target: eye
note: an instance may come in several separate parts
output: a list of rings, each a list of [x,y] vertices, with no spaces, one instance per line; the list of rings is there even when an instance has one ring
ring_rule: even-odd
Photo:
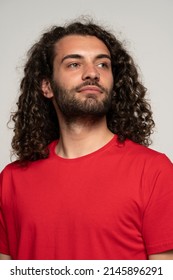
[[[79,67],[79,63],[74,62],[69,64],[68,63],[68,68],[75,68]]]
[[[109,63],[105,62],[102,62],[98,64],[98,67],[101,68],[109,68],[110,64],[109,66]]]

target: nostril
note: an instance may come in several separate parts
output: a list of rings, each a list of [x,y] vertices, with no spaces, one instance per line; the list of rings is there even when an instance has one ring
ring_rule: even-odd
[[[91,73],[87,73],[83,75],[83,80],[89,80],[87,79],[95,80],[99,80],[100,78],[100,73],[98,72],[93,72]]]

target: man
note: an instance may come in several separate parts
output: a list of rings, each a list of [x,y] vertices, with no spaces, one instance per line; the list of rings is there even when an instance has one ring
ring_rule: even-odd
[[[43,35],[40,40],[31,48],[24,72],[24,77],[21,83],[21,94],[19,98],[17,111],[12,116],[15,125],[12,146],[18,160],[8,165],[1,174],[1,192],[0,245],[1,259],[173,259],[173,203],[173,166],[166,156],[146,147],[150,144],[150,137],[154,124],[150,107],[145,98],[146,90],[139,80],[137,70],[131,57],[114,35],[91,22],[74,22],[63,27],[54,27]]]

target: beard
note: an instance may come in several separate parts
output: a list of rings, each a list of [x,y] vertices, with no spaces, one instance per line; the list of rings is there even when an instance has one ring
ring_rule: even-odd
[[[64,87],[60,86],[54,81],[51,82],[51,87],[54,94],[54,97],[56,104],[67,122],[72,122],[76,120],[77,119],[89,119],[93,120],[93,121],[106,115],[109,110],[111,106],[111,102],[112,90],[105,89],[105,88],[100,85],[96,82],[87,81],[78,86],[73,88],[70,90],[65,89]],[[89,93],[84,96],[79,96],[80,94],[77,97],[77,92],[84,86],[88,86],[86,85],[91,85],[99,87],[101,90],[101,92],[98,97],[96,94],[90,93]]]

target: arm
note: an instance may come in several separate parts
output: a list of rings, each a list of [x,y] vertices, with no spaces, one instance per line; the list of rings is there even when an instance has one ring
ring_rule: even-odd
[[[173,164],[164,156],[160,155],[153,160],[150,164],[150,168],[148,167],[146,175],[146,180],[144,197],[147,190],[152,186],[150,194],[145,201],[146,203],[148,199],[147,207],[145,208],[145,212],[143,222],[143,238],[144,238],[149,260],[173,260],[173,218],[172,220],[173,212],[173,206],[172,202],[173,196]],[[152,171],[152,173],[149,172]]]
[[[11,256],[9,255],[7,255],[0,253],[0,260],[11,260]]]
[[[4,172],[0,173],[0,248],[1,246],[0,250],[2,250],[0,253],[0,260],[10,260],[12,259],[10,255],[2,253],[1,252],[6,252],[5,248],[9,246],[5,245],[8,244],[7,239],[6,229],[5,225],[4,216],[2,212],[3,212],[2,209],[2,185],[3,173]]]
[[[173,260],[173,250],[169,250],[171,251],[162,252],[164,253],[154,254],[149,256],[149,260]]]

